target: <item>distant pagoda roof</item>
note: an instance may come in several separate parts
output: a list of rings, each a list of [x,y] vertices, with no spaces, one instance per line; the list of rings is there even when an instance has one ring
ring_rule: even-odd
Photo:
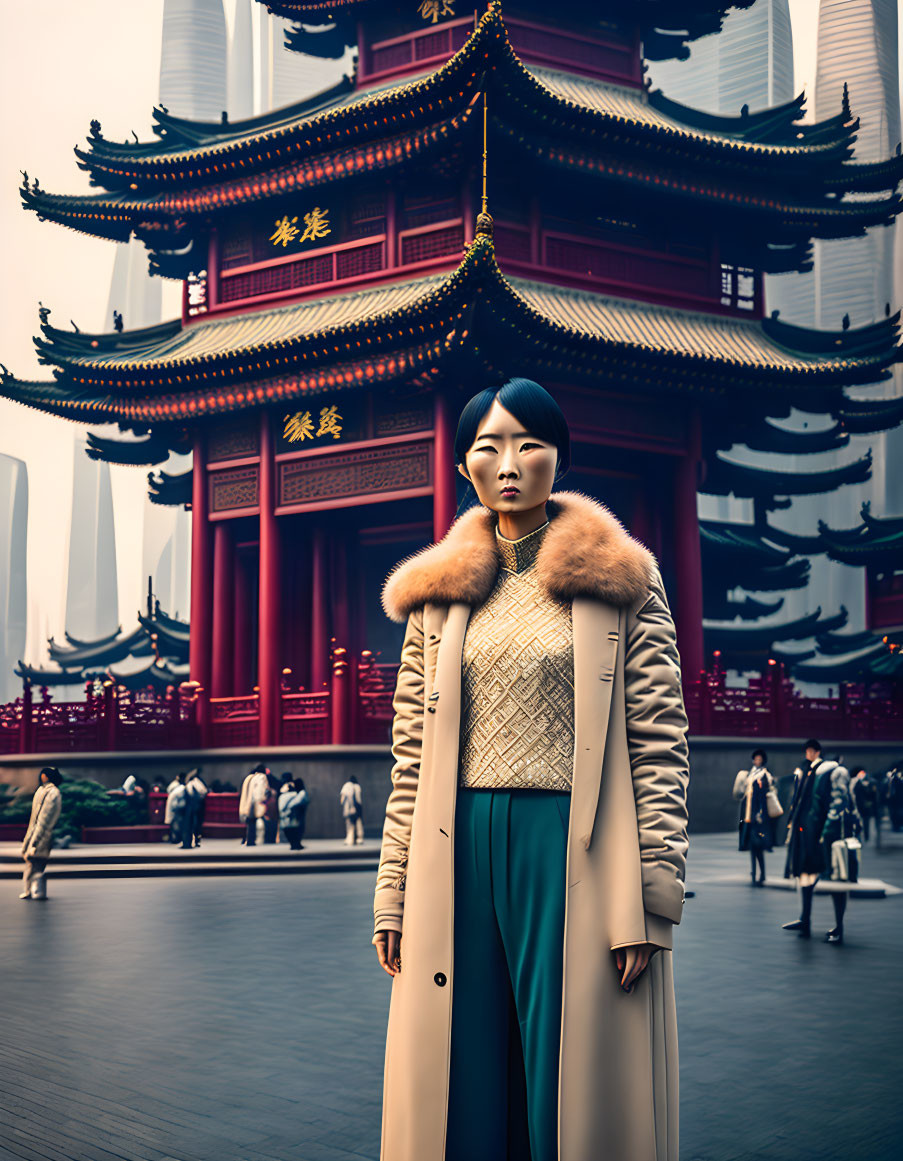
[[[167,323],[151,331],[94,334],[57,330],[45,319],[36,342],[41,360],[54,366],[55,380],[40,382],[0,379],[0,394],[38,409],[77,420],[135,425],[175,422],[402,379],[413,373],[459,371],[462,357],[487,372],[511,371],[514,350],[519,368],[529,364],[536,374],[564,373],[573,379],[598,382],[599,375],[631,383],[642,393],[675,392],[728,400],[733,408],[753,403],[760,410],[766,397],[785,405],[796,400],[839,406],[844,384],[875,380],[898,355],[896,315],[880,330],[846,331],[824,353],[794,352],[775,339],[782,334],[773,322],[719,316],[611,298],[589,292],[505,277],[497,267],[491,237],[477,236],[456,270],[304,301],[275,309],[198,319],[184,327]],[[734,466],[721,463],[716,469],[729,484],[734,480]],[[818,490],[832,482],[822,472]],[[185,440],[179,430],[171,440]]]
[[[808,560],[794,558],[794,553],[777,544],[769,543],[757,526],[715,521],[700,521],[700,542],[706,583],[704,587],[706,616],[729,619],[728,615],[715,612],[728,604],[728,591],[740,587],[747,590],[768,592],[803,588],[807,584],[810,567]],[[779,605],[769,607],[776,612]],[[732,613],[745,619],[742,613]]]
[[[706,494],[723,495],[732,494],[737,497],[762,498],[820,494],[832,491],[843,484],[860,483],[871,477],[871,450],[863,456],[839,467],[813,472],[797,472],[751,467],[727,461],[717,455],[708,462],[705,479],[699,489]]]
[[[838,613],[823,618],[821,608],[802,617],[781,623],[750,626],[704,621],[705,646],[707,653],[720,651],[722,664],[729,668],[743,669],[761,666],[774,654],[774,646],[779,642],[800,641],[841,628],[847,623],[848,611],[842,607]]]
[[[719,31],[726,13],[731,8],[743,9],[751,7],[754,0],[735,0],[731,3],[717,0],[596,0],[561,0],[554,8],[557,14],[598,21],[602,19],[623,19],[639,24],[643,31],[645,55],[650,59],[685,59],[689,54],[688,43],[702,36]],[[351,16],[363,11],[391,11],[399,6],[391,0],[258,0],[273,14],[313,27],[337,22],[344,27]],[[522,0],[513,7],[530,9],[534,5]],[[545,14],[549,8],[536,4]],[[304,40],[297,47],[303,52]]]
[[[52,638],[48,641],[50,666],[33,666],[20,662],[15,671],[19,676],[41,685],[78,685],[96,678],[112,677],[117,683],[138,689],[150,685],[162,688],[188,679],[189,624],[160,611],[159,604],[151,614],[138,612],[138,627],[124,634],[120,626],[115,632],[93,641],[84,641],[66,633],[66,643],[58,643]]]
[[[903,652],[896,643],[887,641],[868,633],[843,634],[829,633],[817,636],[818,650],[793,651],[779,644],[774,649],[774,656],[783,663],[795,679],[819,683],[894,681],[903,679]]]
[[[864,502],[861,511],[862,524],[849,530],[834,530],[823,521],[819,521],[819,531],[823,549],[832,559],[849,565],[864,566],[903,572],[903,517],[878,518],[871,515],[869,502]]]
[[[158,271],[172,273],[164,254],[182,248],[191,240],[193,225],[238,207],[349,179],[366,172],[437,158],[451,165],[457,148],[474,157],[477,126],[474,98],[487,87],[492,137],[542,164],[649,199],[706,206],[709,213],[758,222],[757,231],[773,242],[793,243],[809,237],[847,237],[894,218],[902,203],[894,191],[903,174],[903,156],[866,164],[850,160],[858,124],[846,108],[828,120],[790,132],[793,117],[801,115],[802,101],[790,103],[778,117],[706,117],[657,95],[521,62],[509,44],[500,9],[493,3],[461,49],[439,68],[400,82],[355,91],[347,80],[303,102],[234,124],[203,124],[154,111],[156,141],[120,143],[106,140],[94,121],[87,149],[75,149],[80,165],[106,193],[58,196],[26,181],[21,190],[24,205],[43,217],[96,236],[125,241],[133,231],[159,254]]]
[[[782,608],[785,602],[783,596],[774,601],[761,601],[747,595],[739,600],[733,600],[726,594],[717,593],[712,595],[707,589],[704,595],[704,617],[715,622],[729,622],[738,620],[747,622],[774,615]]]

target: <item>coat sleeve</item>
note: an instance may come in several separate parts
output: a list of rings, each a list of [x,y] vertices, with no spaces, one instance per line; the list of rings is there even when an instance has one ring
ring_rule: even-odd
[[[671,947],[671,925],[681,922],[687,849],[688,726],[682,694],[680,665],[675,629],[660,576],[656,570],[647,594],[628,613],[625,662],[625,686],[628,746],[636,804],[647,940],[662,947]]]
[[[392,788],[388,799],[374,901],[375,935],[390,930],[401,931],[406,870],[414,808],[419,777],[422,746],[425,684],[424,673],[423,608],[411,612],[408,619],[393,702],[392,752],[394,763],[391,773]]]

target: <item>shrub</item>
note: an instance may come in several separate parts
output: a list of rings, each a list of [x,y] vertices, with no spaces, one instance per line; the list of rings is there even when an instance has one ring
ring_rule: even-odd
[[[87,779],[65,777],[61,785],[62,805],[60,818],[54,833],[57,838],[67,835],[77,841],[81,836],[81,827],[125,826],[141,824],[146,821],[146,801],[145,797],[119,798],[110,796],[102,785]],[[9,794],[9,787],[0,787],[0,821],[7,823],[27,823],[30,816],[32,794]]]

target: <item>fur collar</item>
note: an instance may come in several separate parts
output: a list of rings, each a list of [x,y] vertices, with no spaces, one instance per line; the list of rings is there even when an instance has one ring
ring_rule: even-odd
[[[627,533],[615,516],[603,504],[579,492],[554,492],[547,503],[549,522],[534,566],[541,582],[551,596],[571,602],[575,596],[590,596],[616,606],[628,606],[647,590],[656,565],[652,553]],[[454,522],[442,540],[401,561],[390,573],[382,589],[382,604],[389,619],[403,623],[411,611],[429,602],[443,604],[462,602],[477,606],[488,597],[498,573],[499,557],[495,536],[497,513],[479,505],[470,509]]]

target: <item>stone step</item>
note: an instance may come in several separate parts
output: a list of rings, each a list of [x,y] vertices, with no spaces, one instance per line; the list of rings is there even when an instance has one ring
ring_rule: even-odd
[[[379,859],[372,855],[368,858],[354,857],[348,859],[313,857],[306,860],[292,859],[256,859],[205,861],[106,862],[101,864],[65,864],[60,860],[52,859],[48,872],[48,880],[62,879],[136,878],[143,877],[194,877],[209,876],[332,873],[350,871],[376,871]],[[18,880],[22,876],[21,866],[15,869],[7,864],[0,866],[0,880]]]

